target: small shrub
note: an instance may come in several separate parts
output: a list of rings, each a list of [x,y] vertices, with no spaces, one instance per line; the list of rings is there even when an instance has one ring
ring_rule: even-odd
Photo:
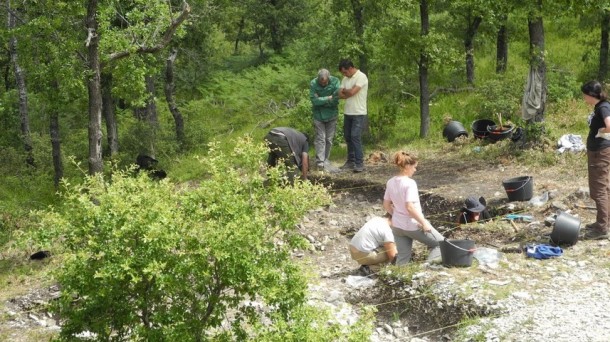
[[[532,122],[525,126],[525,132],[526,140],[531,141],[540,141],[545,134],[546,136],[547,130],[546,125],[542,122]]]
[[[353,333],[323,321],[324,316],[304,306],[307,285],[298,266],[291,261],[290,251],[306,244],[294,227],[307,210],[330,202],[328,194],[321,186],[299,181],[293,186],[283,186],[282,169],[265,169],[266,146],[244,139],[229,153],[222,152],[217,144],[210,144],[208,154],[200,160],[204,176],[198,188],[180,190],[167,181],[153,182],[147,176],[132,177],[118,170],[113,173],[111,182],[100,175],[89,177],[80,185],[65,184],[66,189],[61,207],[38,212],[40,227],[34,240],[42,247],[50,249],[49,242],[55,242],[54,249],[65,261],[56,274],[63,294],[54,308],[63,320],[60,340],[72,340],[83,331],[94,332],[99,340],[186,341],[211,339],[234,340],[281,340],[283,336],[303,336],[293,340],[334,340]],[[261,302],[265,310],[258,310],[248,302]],[[362,329],[354,328],[354,334],[362,334]]]
[[[477,89],[477,93],[483,97],[481,104],[483,117],[495,118],[497,113],[502,114],[506,119],[510,114],[514,113],[519,109],[521,102],[521,96],[523,91],[522,84],[522,80],[513,80],[507,79],[507,77],[498,76],[495,78],[491,78],[487,80]]]
[[[572,72],[568,72],[567,70],[562,70],[554,68],[551,68],[547,74],[548,102],[556,102],[573,98],[579,94],[580,90],[580,83]]]
[[[293,107],[284,109],[284,114],[282,116],[288,117],[288,125],[305,134],[312,139],[314,135],[313,118],[312,105],[309,99],[309,89],[303,91],[297,99]],[[312,146],[313,141],[310,141],[310,145]]]
[[[382,105],[375,111],[369,113],[369,123],[370,121],[369,129],[372,142],[376,143],[381,141],[394,130],[399,112],[400,108],[397,101],[388,101]]]

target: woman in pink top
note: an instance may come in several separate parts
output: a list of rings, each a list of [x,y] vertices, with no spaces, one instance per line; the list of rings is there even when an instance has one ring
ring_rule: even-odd
[[[393,162],[399,167],[399,174],[391,178],[386,184],[386,188],[383,205],[386,211],[392,215],[392,230],[394,235],[398,253],[396,261],[396,265],[403,265],[408,263],[411,259],[413,239],[428,245],[429,251],[428,261],[437,261],[440,257],[440,251],[439,244],[444,238],[438,231],[434,229],[428,220],[424,217],[419,198],[418,188],[416,182],[411,178],[415,172],[418,164],[417,157],[401,150],[393,156]]]

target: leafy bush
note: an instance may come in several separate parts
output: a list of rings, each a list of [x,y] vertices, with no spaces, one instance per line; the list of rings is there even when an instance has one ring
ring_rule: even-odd
[[[514,79],[512,80],[500,75],[494,78],[487,79],[478,89],[477,93],[484,98],[481,102],[483,118],[484,117],[494,118],[497,113],[502,114],[506,118],[517,111],[520,107],[524,86],[523,80],[519,79],[518,80]]]
[[[400,107],[397,101],[389,101],[379,106],[378,111],[371,111],[369,114],[369,128],[372,142],[380,142],[391,133],[395,126],[400,112]]]
[[[302,132],[312,139],[313,139],[315,133],[314,131],[313,122],[312,105],[309,96],[309,88],[302,90],[301,96],[298,97],[294,106],[284,110],[285,114],[284,115],[288,117],[288,125]]]
[[[321,340],[336,340],[351,333],[336,325],[327,325],[323,313],[304,307],[306,282],[298,266],[290,260],[292,248],[304,247],[305,241],[294,228],[307,210],[330,202],[329,195],[323,187],[300,181],[286,187],[281,168],[265,169],[266,147],[243,138],[230,153],[221,152],[217,143],[210,144],[208,156],[199,159],[205,176],[197,188],[178,189],[166,180],[156,183],[144,176],[134,177],[116,170],[111,181],[100,176],[88,177],[82,185],[67,184],[62,207],[39,212],[40,222],[36,241],[43,246],[54,241],[56,248],[63,248],[64,262],[56,273],[63,293],[55,308],[64,322],[60,336],[60,340],[70,340],[83,331],[94,332],[99,340],[194,341],[209,339],[232,340],[286,340]],[[363,334],[356,325],[354,333]],[[261,309],[251,302],[261,303]]]
[[[579,95],[580,91],[580,83],[573,74],[573,73],[566,70],[562,70],[554,68],[551,68],[547,74],[548,92],[548,100],[551,102],[556,102],[573,98]]]

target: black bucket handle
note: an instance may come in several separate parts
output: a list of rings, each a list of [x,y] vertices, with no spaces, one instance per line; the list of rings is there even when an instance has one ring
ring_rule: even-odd
[[[531,176],[527,176],[528,179],[519,187],[515,189],[505,189],[506,192],[512,192],[520,190],[524,187],[530,182],[533,177]]]
[[[450,245],[460,250],[470,253],[474,253],[476,250],[476,248],[469,249],[465,249],[452,243],[446,238],[444,238],[444,241]]]

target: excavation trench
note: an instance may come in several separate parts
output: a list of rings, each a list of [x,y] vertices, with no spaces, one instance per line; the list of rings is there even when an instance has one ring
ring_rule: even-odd
[[[424,266],[417,269],[425,260],[427,253],[423,245],[416,243],[413,253],[413,267],[404,273],[398,272],[388,275],[381,273],[376,276],[378,280],[374,288],[363,291],[352,291],[346,298],[348,302],[354,305],[371,305],[377,308],[377,321],[389,324],[397,320],[405,321],[412,336],[440,337],[444,335],[450,335],[467,318],[498,314],[501,310],[494,300],[462,291],[458,279],[469,277],[469,273],[478,274],[476,260],[470,268],[450,269],[440,265]],[[434,226],[447,238],[464,239],[473,239],[480,246],[505,247],[519,245],[510,222],[500,222],[499,217],[517,209],[513,208],[509,210],[504,200],[488,201],[488,208],[496,223],[472,224],[456,227],[456,215],[463,205],[463,201],[444,197],[428,192],[420,192],[420,199],[424,213]],[[386,185],[361,179],[335,179],[321,178],[316,180],[328,186],[337,207],[349,207],[353,198],[368,202],[379,213]],[[341,233],[347,243],[360,226],[355,225],[348,229],[343,229]],[[460,278],[447,277],[447,273],[460,272]],[[362,214],[353,212],[353,216],[357,217]],[[492,230],[489,225],[495,225]]]

